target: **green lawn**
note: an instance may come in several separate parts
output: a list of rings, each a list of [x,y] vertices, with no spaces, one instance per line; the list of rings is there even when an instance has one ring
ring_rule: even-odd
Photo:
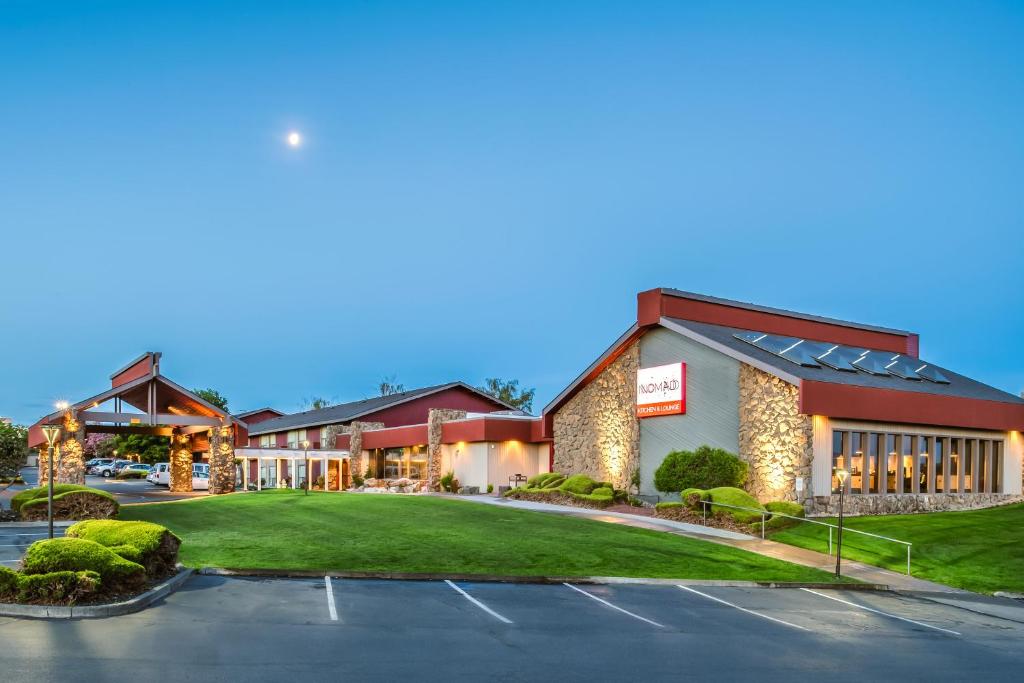
[[[244,569],[258,569],[583,576],[588,575],[780,581],[830,581],[830,574],[719,545],[659,532],[571,517],[503,508],[469,502],[429,497],[390,495],[314,494],[303,496],[301,492],[275,491],[194,499],[190,501],[123,506],[119,518],[151,521],[167,526],[184,540],[180,556],[186,565]]]
[[[1024,592],[1024,504],[973,511],[846,518],[845,523],[848,527],[912,542],[912,575],[925,579],[978,592],[990,593],[1001,590]],[[844,534],[843,556],[899,571],[905,571],[905,547],[854,534]],[[771,534],[771,539],[823,552],[827,549],[828,528],[807,524],[800,525]]]

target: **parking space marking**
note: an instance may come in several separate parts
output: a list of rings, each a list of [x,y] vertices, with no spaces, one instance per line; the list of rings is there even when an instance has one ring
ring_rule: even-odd
[[[811,629],[789,622],[758,612],[748,609],[694,589],[683,585],[677,585],[677,587],[684,590],[701,596],[716,602],[729,606],[746,613],[756,616],[784,625],[804,631],[811,631]]]
[[[0,563],[17,563],[21,561],[22,560],[0,560]]]
[[[660,628],[664,628],[664,625],[641,616],[615,605],[610,602],[599,597],[589,592],[579,588],[566,582],[562,584],[567,587],[591,598],[613,609],[639,620]]]
[[[918,621],[885,612],[869,607],[861,605],[833,596],[827,595],[811,589],[805,588],[800,589],[815,595],[870,612],[927,628],[950,634],[957,636],[962,636],[959,632],[931,625]]]
[[[505,617],[496,612],[475,598],[470,595],[450,580],[444,580],[448,585],[472,603],[484,611],[506,624],[512,624],[513,622]]]
[[[329,576],[325,576],[325,582],[328,606],[330,619],[333,621],[338,621],[338,619],[331,580]]]

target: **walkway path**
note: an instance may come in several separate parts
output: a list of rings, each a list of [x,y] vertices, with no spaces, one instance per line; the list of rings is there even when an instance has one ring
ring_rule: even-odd
[[[826,554],[735,532],[698,525],[651,517],[530,501],[516,500],[491,496],[445,496],[456,499],[526,510],[577,516],[600,521],[666,532],[730,546],[804,566],[812,567],[831,572],[835,567],[835,557]],[[842,564],[843,574],[864,582],[888,585],[894,590],[949,594],[967,594],[967,592],[889,570],[845,559]]]

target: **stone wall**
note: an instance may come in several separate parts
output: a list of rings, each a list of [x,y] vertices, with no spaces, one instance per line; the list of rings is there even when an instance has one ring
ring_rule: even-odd
[[[84,485],[85,481],[83,444],[85,440],[85,430],[84,423],[79,420],[76,411],[69,410],[65,412],[60,447],[58,457],[55,461],[54,479],[56,483],[63,483]]]
[[[444,422],[465,418],[468,412],[464,410],[444,409],[430,409],[428,413],[428,490],[439,490],[442,473],[442,426]]]
[[[891,514],[900,514],[977,509],[1019,502],[1024,500],[1024,496],[1016,495],[978,493],[980,494],[928,494],[844,495],[844,515]],[[838,514],[839,494],[828,496],[817,496],[805,502],[808,515],[815,516],[834,516]]]
[[[787,500],[805,503],[810,494],[811,468],[813,457],[813,428],[812,417],[799,413],[799,391],[797,387],[747,364],[741,364],[739,376],[740,401],[739,457],[750,465],[748,479],[745,487],[758,501]],[[804,487],[799,500],[795,484],[796,477],[803,477]]]
[[[210,467],[209,494],[215,494],[229,493],[235,490],[236,468],[234,462],[233,437],[233,427],[227,426],[212,429],[209,436],[210,450],[209,461]]]
[[[639,343],[634,343],[558,411],[554,416],[554,470],[568,474],[585,474],[599,481],[611,481],[616,488],[629,489],[631,473],[639,466],[639,448],[640,430],[635,408],[636,374],[640,361]]]

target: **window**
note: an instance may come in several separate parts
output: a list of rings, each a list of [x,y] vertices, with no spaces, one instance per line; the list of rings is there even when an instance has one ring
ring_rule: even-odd
[[[833,492],[838,492],[838,480],[834,473],[839,469],[846,469],[849,473],[847,492],[854,494],[907,493],[1002,493],[1002,470],[1004,445],[1002,440],[962,437],[833,430],[832,448]]]
[[[262,448],[273,448],[277,446],[276,435],[272,434],[267,435],[260,435],[259,446]]]
[[[299,430],[290,430],[287,434],[287,447],[294,449],[302,447],[302,443],[307,438],[305,429]]]

